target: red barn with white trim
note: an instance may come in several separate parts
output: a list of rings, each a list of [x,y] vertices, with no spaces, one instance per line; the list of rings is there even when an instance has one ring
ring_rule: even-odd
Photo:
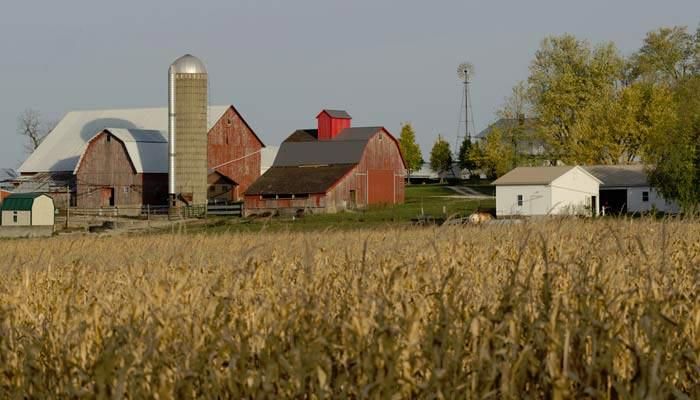
[[[363,208],[379,204],[400,204],[404,202],[405,192],[404,188],[405,166],[398,142],[394,136],[383,127],[351,127],[351,117],[343,110],[324,110],[317,116],[318,124],[317,129],[298,130],[291,134],[282,144],[272,167],[255,182],[245,193],[245,209],[247,215],[269,212],[292,213],[302,210],[308,212],[335,212],[346,209]]]

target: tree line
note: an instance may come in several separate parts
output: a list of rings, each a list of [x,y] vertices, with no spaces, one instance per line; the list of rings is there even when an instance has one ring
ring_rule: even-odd
[[[700,203],[700,27],[693,33],[686,27],[662,27],[647,33],[641,48],[626,57],[612,42],[593,44],[569,34],[547,37],[542,41],[531,62],[527,80],[517,83],[497,114],[500,122],[491,126],[486,135],[473,143],[466,138],[458,153],[458,161],[462,168],[481,171],[493,179],[519,165],[594,164],[646,164],[650,182],[667,198],[677,200],[686,207]],[[439,136],[431,152],[431,167],[437,171],[452,163],[448,142]]]

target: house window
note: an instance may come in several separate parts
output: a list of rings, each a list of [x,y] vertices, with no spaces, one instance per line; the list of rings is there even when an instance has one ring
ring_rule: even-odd
[[[644,202],[648,202],[649,200],[649,192],[647,191],[643,191],[642,194],[642,201]]]
[[[523,195],[519,194],[518,196],[517,194],[517,205],[519,206],[523,206]]]

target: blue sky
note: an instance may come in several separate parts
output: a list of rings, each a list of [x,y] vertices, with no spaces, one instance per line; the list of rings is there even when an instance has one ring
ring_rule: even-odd
[[[383,125],[398,136],[401,122],[412,122],[425,157],[439,132],[454,142],[462,87],[456,76],[456,65],[465,60],[475,64],[476,74],[471,92],[477,132],[495,119],[495,113],[516,82],[527,78],[528,65],[544,36],[570,33],[592,42],[613,41],[625,55],[638,49],[646,32],[662,26],[687,25],[694,31],[700,21],[700,1],[598,1],[410,1],[304,1],[190,1],[172,0],[130,1],[21,1],[5,2],[0,10],[0,167],[16,167],[25,157],[22,138],[16,133],[17,117],[25,108],[38,109],[46,120],[58,120],[69,110],[153,106],[166,106],[168,64],[182,54],[191,52],[205,61],[210,75],[210,103],[217,104],[233,103],[267,144],[277,144],[294,129],[315,126],[315,116],[321,108],[344,108],[352,114],[354,125]]]

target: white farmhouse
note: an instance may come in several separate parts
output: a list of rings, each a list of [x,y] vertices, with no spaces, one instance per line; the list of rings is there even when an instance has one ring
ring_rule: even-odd
[[[591,210],[597,210],[600,180],[580,166],[552,166],[550,167],[517,167],[492,183],[496,186],[496,213],[498,217],[519,216],[565,215],[592,215]]]
[[[664,199],[662,195],[650,185],[644,165],[596,165],[583,167],[603,182],[600,187],[600,211],[602,215],[604,207],[606,214],[645,213],[655,210],[659,212],[676,214],[681,210],[678,203]]]

